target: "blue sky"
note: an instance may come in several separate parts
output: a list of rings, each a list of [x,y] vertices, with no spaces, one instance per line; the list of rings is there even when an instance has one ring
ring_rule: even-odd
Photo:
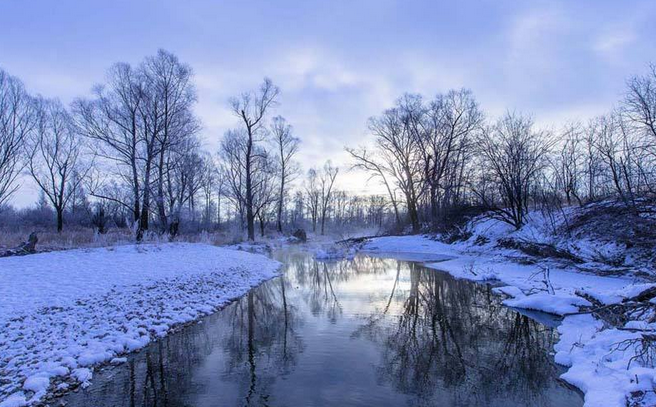
[[[69,102],[75,97],[87,95],[93,84],[101,82],[109,65],[121,61],[135,63],[163,48],[175,53],[194,68],[199,97],[197,112],[204,124],[203,136],[208,149],[215,150],[224,131],[237,123],[227,108],[227,98],[258,85],[266,75],[282,88],[281,104],[275,113],[285,115],[303,141],[300,159],[306,168],[329,158],[345,167],[349,164],[342,148],[367,142],[366,119],[390,106],[403,92],[419,92],[427,96],[464,86],[473,90],[482,107],[491,118],[509,109],[530,113],[540,125],[556,127],[568,119],[584,119],[606,112],[623,94],[625,81],[630,75],[645,72],[648,63],[656,61],[656,1],[384,1],[260,1],[256,2],[196,1],[54,1],[0,0],[0,66],[23,80],[30,91]],[[342,186],[353,191],[363,191],[362,175],[342,176]],[[28,184],[13,200],[19,206],[32,203],[35,193]]]

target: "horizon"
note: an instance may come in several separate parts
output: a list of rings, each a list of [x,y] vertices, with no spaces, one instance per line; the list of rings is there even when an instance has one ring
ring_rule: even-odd
[[[338,187],[358,195],[380,191],[375,181],[364,184],[368,177],[359,171],[346,172],[351,163],[343,148],[366,144],[371,138],[366,127],[368,118],[379,114],[405,93],[419,93],[426,97],[464,87],[472,90],[483,111],[492,119],[509,110],[531,115],[539,126],[557,129],[570,120],[584,121],[608,111],[623,97],[627,78],[646,72],[656,50],[656,45],[649,40],[656,32],[648,17],[656,10],[654,2],[634,1],[632,7],[608,1],[571,4],[566,2],[471,2],[451,4],[384,2],[367,1],[333,7],[315,2],[301,4],[254,2],[244,5],[197,2],[191,7],[171,2],[120,2],[107,5],[36,1],[31,3],[9,2],[0,3],[0,35],[3,39],[0,67],[22,80],[29,92],[69,103],[76,98],[89,96],[92,86],[103,81],[109,67],[119,61],[135,65],[161,48],[173,53],[192,68],[199,100],[194,109],[203,126],[201,135],[205,148],[214,154],[225,131],[238,123],[229,110],[228,98],[257,87],[265,76],[281,88],[280,106],[272,113],[286,118],[302,141],[298,159],[304,171],[328,159],[341,168]],[[21,187],[8,203],[20,208],[34,205],[38,196],[37,187],[25,176]],[[262,32],[254,32],[243,25],[244,19]]]

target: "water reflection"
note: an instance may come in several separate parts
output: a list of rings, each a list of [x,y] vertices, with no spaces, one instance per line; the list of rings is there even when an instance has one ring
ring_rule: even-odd
[[[282,252],[276,254],[285,264],[284,276],[270,281],[220,312],[161,340],[129,358],[128,364],[97,374],[91,387],[65,397],[68,406],[188,406],[401,405],[510,406],[514,405],[575,406],[583,404],[580,395],[557,381],[558,372],[549,355],[555,339],[554,331],[515,311],[502,306],[489,287],[453,279],[445,274],[426,269],[413,263],[361,256],[351,261],[318,262],[302,252]]]
[[[274,385],[277,378],[289,374],[296,364],[298,355],[303,349],[303,343],[295,328],[300,322],[295,313],[295,307],[287,302],[287,293],[288,281],[283,277],[247,294],[245,300],[239,302],[225,311],[229,326],[223,345],[225,366],[221,374],[222,381],[239,383],[238,392],[243,405],[267,405]]]
[[[381,345],[382,361],[378,369],[382,379],[392,384],[400,392],[415,395],[421,404],[437,398],[449,405],[507,405],[514,403],[518,405],[550,405],[551,400],[543,400],[557,384],[553,379],[558,373],[548,354],[556,338],[553,331],[520,314],[501,306],[489,287],[455,280],[443,274],[410,264],[408,266],[410,278],[398,315],[390,319],[381,318],[381,313],[373,313],[357,333]],[[400,274],[397,270],[393,292]],[[382,313],[388,314],[389,302]]]

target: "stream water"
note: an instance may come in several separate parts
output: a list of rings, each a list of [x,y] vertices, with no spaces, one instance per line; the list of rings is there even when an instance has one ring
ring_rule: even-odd
[[[306,252],[287,250],[273,255],[284,263],[283,276],[267,282],[222,310],[129,356],[127,363],[95,372],[91,386],[61,398],[53,405],[82,406],[497,406],[582,406],[582,395],[557,379],[562,369],[553,363],[552,349],[558,335],[554,329],[505,306],[488,286],[455,279],[444,273],[426,268],[416,263],[361,255],[350,261],[317,262]]]

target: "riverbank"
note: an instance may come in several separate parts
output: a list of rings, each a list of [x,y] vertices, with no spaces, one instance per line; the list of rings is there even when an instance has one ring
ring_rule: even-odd
[[[508,298],[503,303],[508,306],[542,311],[563,316],[563,322],[559,327],[560,341],[556,346],[555,362],[570,368],[561,378],[585,392],[585,406],[625,406],[628,397],[639,395],[646,406],[653,401],[653,390],[656,373],[644,342],[640,341],[642,334],[655,331],[656,324],[648,324],[645,320],[649,315],[627,322],[622,326],[611,326],[596,318],[589,311],[593,306],[592,301],[606,305],[617,304],[655,285],[634,278],[602,276],[582,272],[561,262],[548,260],[536,261],[531,264],[518,264],[516,251],[504,249],[494,249],[489,246],[482,248],[462,242],[453,244],[448,244],[422,236],[372,238],[362,246],[361,251],[373,254],[423,261],[427,267],[446,272],[456,277],[482,282],[494,280],[502,284],[494,290]],[[445,259],[436,263],[435,257]]]
[[[88,385],[94,366],[104,363],[122,363],[124,354],[141,348],[179,326],[213,312],[246,293],[253,287],[277,275],[280,264],[264,256],[202,244],[171,243],[118,246],[105,248],[71,250],[0,259],[0,325],[4,327],[0,333],[0,407],[35,404],[54,391],[64,391],[78,385]]]

